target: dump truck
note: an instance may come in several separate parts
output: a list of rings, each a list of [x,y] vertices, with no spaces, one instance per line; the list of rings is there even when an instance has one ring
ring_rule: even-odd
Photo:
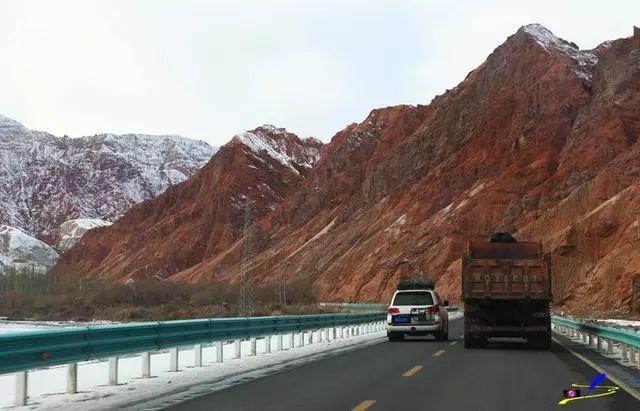
[[[464,304],[464,348],[481,348],[485,346],[489,337],[508,337],[525,339],[528,346],[537,349],[549,349],[551,342],[551,327],[549,307],[552,298],[551,289],[551,263],[550,254],[543,253],[541,244],[537,242],[518,242],[509,235],[498,234],[493,235],[491,242],[470,241],[468,252],[462,259],[462,300]]]

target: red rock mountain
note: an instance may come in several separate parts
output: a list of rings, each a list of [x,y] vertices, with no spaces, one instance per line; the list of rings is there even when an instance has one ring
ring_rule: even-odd
[[[64,262],[57,267],[56,271],[67,271],[70,265],[75,272],[91,275],[109,275],[121,281],[153,278],[164,279],[174,276],[207,259],[233,252],[244,227],[244,211],[247,198],[251,199],[251,213],[255,220],[270,212],[301,183],[319,156],[323,143],[311,138],[303,140],[285,130],[269,126],[263,126],[235,137],[215,154],[209,163],[188,180],[170,188],[158,197],[135,206],[112,226],[94,229],[66,254]]]
[[[546,250],[553,253],[555,302],[570,307],[616,308],[629,302],[632,276],[640,269],[640,228],[639,224],[640,170],[640,32],[636,29],[632,37],[606,42],[589,52],[558,38],[539,24],[522,27],[494,51],[480,67],[470,73],[462,83],[425,106],[398,106],[374,110],[362,123],[349,126],[335,135],[309,173],[260,156],[267,166],[234,140],[220,150],[208,165],[191,179],[168,190],[164,195],[135,207],[111,227],[93,230],[58,262],[55,273],[106,275],[121,280],[151,275],[174,280],[235,282],[238,274],[242,239],[238,193],[246,194],[258,209],[251,268],[258,282],[273,282],[283,270],[291,278],[305,278],[313,282],[319,298],[329,300],[386,300],[399,278],[420,274],[436,278],[443,294],[454,300],[459,294],[459,261],[469,239],[486,239],[493,231],[513,231],[517,238],[542,241]],[[263,202],[261,183],[268,184]]]

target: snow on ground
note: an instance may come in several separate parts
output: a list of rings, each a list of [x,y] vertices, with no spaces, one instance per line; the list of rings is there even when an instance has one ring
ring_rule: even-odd
[[[67,251],[88,231],[94,228],[111,225],[113,223],[97,218],[81,218],[66,221],[59,227],[59,238],[58,249],[62,251]]]
[[[607,326],[615,328],[624,328],[622,329],[638,332],[640,332],[640,321],[629,320],[613,319],[604,319],[595,321],[600,325]]]
[[[603,320],[597,320],[600,322],[627,327],[636,327],[640,328],[640,321],[631,320],[611,319],[605,319]]]
[[[102,321],[86,322],[62,321],[11,321],[0,318],[0,335],[5,334],[19,332],[44,330],[48,329],[65,328],[99,325],[114,324],[113,322]]]
[[[242,341],[242,359],[233,359],[234,344],[224,344],[224,363],[215,363],[216,346],[204,346],[203,351],[203,368],[194,368],[194,353],[192,348],[181,350],[179,356],[180,372],[169,372],[169,353],[165,351],[151,356],[151,379],[141,379],[141,360],[139,356],[121,358],[119,362],[119,386],[108,386],[108,361],[95,361],[80,363],[78,369],[78,394],[65,394],[67,366],[59,366],[29,372],[29,406],[10,408],[14,410],[39,410],[65,407],[65,411],[120,409],[127,406],[134,406],[139,409],[142,403],[147,407],[169,395],[184,395],[185,391],[198,392],[224,388],[246,379],[264,375],[285,364],[306,362],[324,354],[360,347],[384,341],[385,331],[377,331],[369,334],[308,345],[305,337],[305,346],[277,351],[277,340],[274,335],[271,341],[272,353],[265,355],[265,339],[258,340],[256,356],[250,356],[250,341]],[[14,398],[15,378],[13,374],[0,375],[0,408],[5,409],[11,407]],[[289,335],[285,335],[283,346],[289,348]]]

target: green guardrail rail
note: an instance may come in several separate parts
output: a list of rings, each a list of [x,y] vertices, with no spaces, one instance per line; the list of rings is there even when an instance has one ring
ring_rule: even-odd
[[[382,321],[386,319],[386,312],[370,312],[366,313],[234,318],[220,318],[113,325],[82,327],[58,330],[30,331],[0,335],[0,374],[24,371],[51,366],[123,355],[210,342],[225,341],[313,330],[324,328],[355,325]]]
[[[337,308],[346,309],[375,311],[380,310],[387,310],[387,305],[379,303],[356,303],[334,302],[329,302],[327,303],[319,303],[318,305],[322,307]]]
[[[614,341],[637,349],[640,348],[640,334],[631,331],[618,329],[610,327],[605,327],[573,320],[558,316],[551,315],[551,319],[554,324],[570,328],[605,339]]]

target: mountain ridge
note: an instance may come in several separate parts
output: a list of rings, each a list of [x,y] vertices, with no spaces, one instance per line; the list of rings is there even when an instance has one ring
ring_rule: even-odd
[[[557,263],[554,291],[557,304],[610,308],[630,299],[630,279],[640,266],[640,255],[632,246],[630,208],[638,196],[640,147],[636,144],[640,126],[640,67],[635,58],[640,52],[640,34],[601,45],[580,64],[582,54],[576,46],[543,36],[544,44],[522,28],[494,50],[462,83],[423,106],[395,106],[373,110],[361,123],[351,124],[334,136],[303,180],[286,189],[278,205],[258,217],[251,239],[254,253],[249,267],[257,283],[273,283],[285,272],[290,281],[303,280],[313,283],[318,298],[336,300],[386,300],[399,279],[417,275],[436,278],[442,294],[452,300],[459,299],[459,261],[469,240],[487,239],[493,231],[516,232],[521,240],[541,241]],[[126,268],[152,256],[144,251],[113,250],[120,236],[131,235],[126,218],[103,230],[89,233],[82,243],[63,256],[53,272],[63,275],[78,275],[84,272],[126,281]],[[198,255],[199,259],[161,278],[174,281],[218,281],[237,286],[244,236],[237,230],[235,235]],[[158,221],[172,217],[172,210],[155,199],[139,207]],[[205,207],[206,197],[190,197],[185,207]],[[179,198],[196,178],[170,189]],[[180,234],[186,238],[204,228],[196,224]],[[200,175],[196,183],[206,186],[206,178]]]

